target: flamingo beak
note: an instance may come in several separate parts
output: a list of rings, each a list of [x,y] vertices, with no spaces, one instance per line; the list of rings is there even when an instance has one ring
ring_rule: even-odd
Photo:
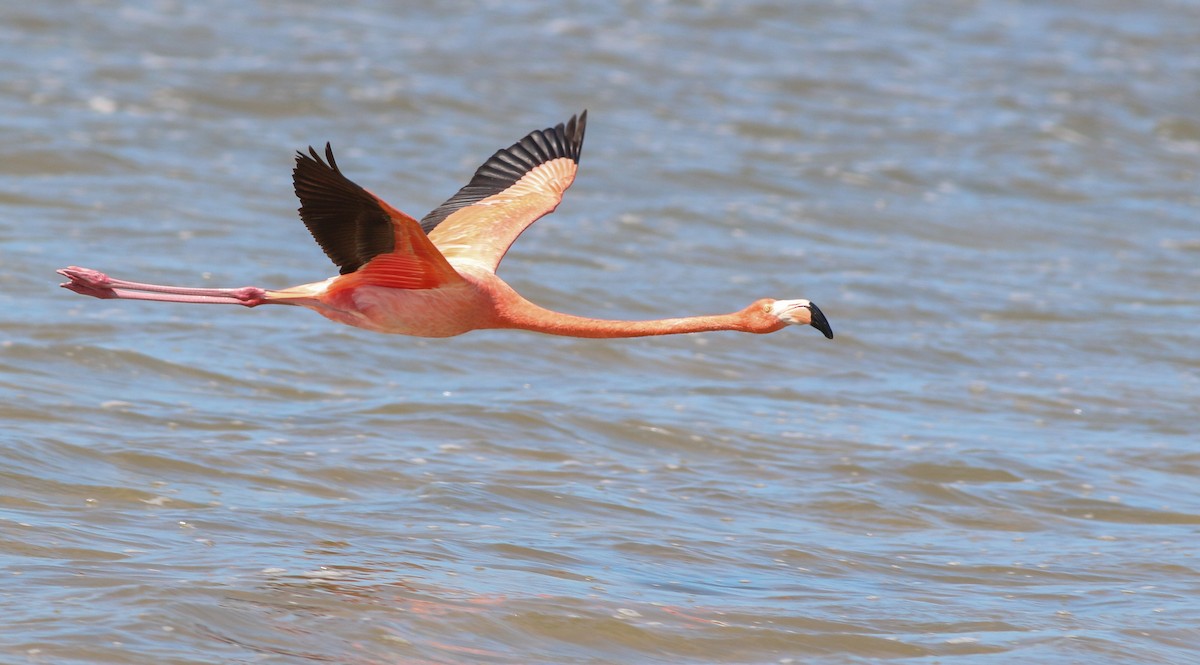
[[[828,339],[832,339],[834,335],[831,327],[827,319],[823,313],[815,304],[810,302],[807,306],[811,313],[811,321],[810,325],[818,330]]]

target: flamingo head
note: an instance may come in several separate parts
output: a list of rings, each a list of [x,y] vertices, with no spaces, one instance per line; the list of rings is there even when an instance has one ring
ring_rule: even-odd
[[[833,338],[832,328],[822,311],[813,303],[805,299],[797,299],[793,300],[776,300],[770,304],[770,312],[781,322],[788,325],[810,325],[822,333],[828,340]]]

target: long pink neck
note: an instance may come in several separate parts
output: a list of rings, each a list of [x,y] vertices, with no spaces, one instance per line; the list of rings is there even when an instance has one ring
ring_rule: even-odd
[[[547,310],[524,299],[513,292],[514,298],[504,298],[505,302],[497,308],[497,320],[492,327],[520,329],[555,335],[586,338],[624,338],[726,330],[748,332],[766,332],[753,329],[744,312],[642,321],[607,320],[576,316]]]

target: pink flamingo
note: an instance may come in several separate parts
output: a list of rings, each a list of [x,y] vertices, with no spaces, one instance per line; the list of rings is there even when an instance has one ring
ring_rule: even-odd
[[[116,279],[94,270],[72,266],[58,271],[70,280],[60,285],[79,294],[97,297],[253,306],[272,304],[304,306],[336,322],[379,332],[443,338],[479,329],[519,329],[573,337],[615,338],[726,330],[768,334],[790,325],[811,325],[832,339],[832,330],[822,311],[809,301],[761,299],[734,313],[643,321],[604,320],[553,312],[526,300],[494,273],[499,263],[514,240],[537,219],[554,210],[575,178],[586,126],[586,111],[564,124],[531,133],[513,145],[492,155],[476,172],[468,184],[419,222],[343,176],[327,143],[324,161],[311,146],[308,154],[297,153],[293,178],[301,219],[329,258],[341,269],[338,277],[278,290],[259,288],[193,288],[148,284]]]

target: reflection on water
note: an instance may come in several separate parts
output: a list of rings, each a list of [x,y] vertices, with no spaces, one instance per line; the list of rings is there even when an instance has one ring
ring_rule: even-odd
[[[1199,455],[1191,422],[1198,399],[1196,178],[1200,130],[1194,107],[1196,9],[1183,5],[989,5],[700,3],[563,8],[535,3],[417,9],[361,4],[277,8],[146,2],[114,8],[35,5],[0,9],[4,142],[0,271],[0,542],[5,662],[335,662],[339,663],[840,662],[902,657],[980,663],[995,653],[1029,662],[1184,662],[1194,657]],[[545,307],[598,317],[642,318],[729,311],[758,297],[813,298],[839,329],[832,343],[810,330],[595,342],[488,330],[445,341],[387,337],[335,326],[310,313],[86,300],[56,288],[53,269],[76,262],[155,282],[280,287],[334,274],[295,216],[290,180],[292,150],[332,140],[350,177],[416,216],[442,202],[495,149],[586,106],[592,116],[579,178],[557,212],[526,232],[500,269],[512,286]]]

